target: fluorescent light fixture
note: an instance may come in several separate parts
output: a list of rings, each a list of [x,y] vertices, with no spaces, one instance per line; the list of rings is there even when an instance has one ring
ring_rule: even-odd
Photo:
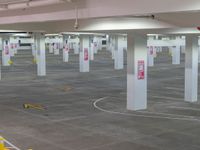
[[[53,36],[63,36],[60,34],[55,33],[53,34],[45,34],[46,37]]]
[[[16,34],[11,35],[14,36],[21,37],[32,36],[30,34],[26,33],[18,33]]]
[[[0,30],[0,34],[2,31],[4,33],[9,32],[7,33],[12,33],[13,32],[14,33],[19,32],[23,32],[25,31],[13,30]]]
[[[103,36],[106,34],[100,33],[86,32],[63,32],[60,34],[71,35],[96,35]]]

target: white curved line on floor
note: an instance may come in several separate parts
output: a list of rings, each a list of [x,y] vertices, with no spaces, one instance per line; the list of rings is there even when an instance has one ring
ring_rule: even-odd
[[[22,149],[20,149],[8,141],[9,140],[4,139],[5,143],[6,143],[10,146],[12,147],[10,149],[20,150]]]
[[[94,101],[93,106],[97,109],[103,112],[109,113],[111,114],[115,114],[127,116],[140,117],[147,118],[162,119],[176,120],[187,121],[196,121],[200,122],[200,120],[199,119],[191,118],[187,118],[188,117],[190,116],[184,116],[184,115],[181,117],[185,117],[185,118],[177,117],[173,117],[157,116],[153,116],[153,114],[155,115],[159,115],[159,113],[153,113],[153,112],[151,113],[152,115],[135,114],[126,113],[114,111],[104,109],[98,106],[97,103],[104,100],[108,98],[109,97],[102,97],[104,98],[100,98]],[[164,115],[174,115],[172,114],[167,114],[167,113]],[[146,112],[141,112],[143,113],[144,113]],[[140,113],[140,112],[136,112],[139,113]],[[192,115],[191,117],[193,117]]]

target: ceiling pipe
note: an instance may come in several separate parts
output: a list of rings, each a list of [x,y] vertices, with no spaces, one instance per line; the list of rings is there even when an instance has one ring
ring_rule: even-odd
[[[77,29],[79,28],[78,15],[78,8],[76,4],[75,9],[75,16],[76,14],[75,18],[76,17],[75,21],[74,28]]]

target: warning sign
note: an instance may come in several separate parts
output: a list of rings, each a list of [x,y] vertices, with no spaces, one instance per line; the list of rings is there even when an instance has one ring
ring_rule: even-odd
[[[88,61],[89,57],[88,48],[84,48],[84,60],[87,61]]]
[[[144,60],[139,60],[138,63],[138,80],[143,80],[145,77],[145,67]]]

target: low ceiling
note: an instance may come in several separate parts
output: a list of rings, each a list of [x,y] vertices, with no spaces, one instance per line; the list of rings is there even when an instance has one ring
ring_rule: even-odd
[[[5,3],[16,3],[16,2],[21,2],[22,0],[0,0],[0,4],[5,4]],[[25,1],[25,0],[22,1]],[[27,1],[27,0],[26,1]]]
[[[125,1],[132,3],[134,2],[130,0],[124,0],[124,4],[120,1],[114,1],[118,4],[112,8],[113,0],[107,0],[105,4],[100,3],[96,0],[72,0],[72,2],[68,2],[68,0],[39,0],[42,1],[48,1],[48,5],[44,5],[35,7],[31,7],[24,9],[17,9],[1,11],[0,16],[1,21],[0,24],[0,30],[20,30],[30,32],[39,32],[53,33],[73,31],[110,32],[128,32],[137,30],[143,34],[154,33],[184,33],[199,33],[198,26],[200,26],[200,12],[198,9],[197,5],[200,5],[200,1],[194,0],[196,5],[188,5],[188,1],[184,0],[182,1],[183,7],[179,6],[176,10],[189,10],[187,11],[174,11],[174,6],[172,6],[172,10],[169,6],[169,10],[174,12],[159,12],[164,5],[157,0],[150,0],[158,3],[158,12],[153,13],[141,13],[137,14],[139,9],[134,6],[130,7],[130,5],[125,3]],[[78,6],[78,20],[79,26],[78,30],[75,30],[74,27],[76,15],[75,4]],[[6,2],[16,2],[22,0],[0,0],[0,4]],[[141,0],[135,0],[133,1],[141,7],[147,7],[145,6],[141,6],[142,3]],[[169,0],[168,4],[172,3],[176,4],[178,0]],[[151,14],[155,16],[155,18],[150,18]],[[122,9],[119,8],[121,3]],[[153,5],[150,2],[149,5]],[[102,8],[106,8],[103,11]],[[31,0],[34,1],[39,1],[37,0]],[[148,10],[150,12],[153,10]],[[127,9],[123,8],[127,7]]]
[[[141,32],[146,33],[159,33],[161,34],[169,32],[170,33],[189,33],[191,30],[191,33],[199,33],[199,32],[196,27],[200,26],[200,20],[199,20],[195,18],[200,18],[200,13],[198,12],[180,12],[178,13],[167,13],[155,14],[155,19],[149,18],[143,18],[125,17],[103,18],[83,19],[79,20],[79,26],[78,30],[74,29],[74,25],[75,21],[74,19],[70,20],[49,21],[41,22],[37,22],[19,23],[0,25],[0,29],[3,30],[17,30],[28,31],[32,32],[37,31],[49,33],[55,33],[71,31],[90,31],[95,32],[93,31],[104,32],[124,32],[132,30],[144,30]]]

